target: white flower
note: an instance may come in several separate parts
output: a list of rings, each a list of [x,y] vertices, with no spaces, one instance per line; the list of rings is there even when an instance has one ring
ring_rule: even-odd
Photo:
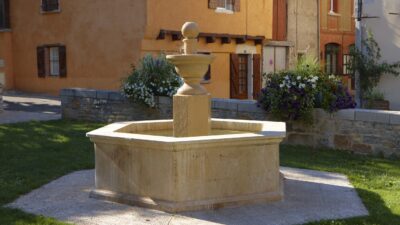
[[[297,76],[297,80],[300,80],[301,78],[301,76]]]
[[[288,75],[286,75],[285,78],[285,80],[289,80],[290,79]]]
[[[280,88],[283,88],[285,85],[286,84],[280,84]]]
[[[316,88],[316,84],[312,84],[312,87],[315,88]]]

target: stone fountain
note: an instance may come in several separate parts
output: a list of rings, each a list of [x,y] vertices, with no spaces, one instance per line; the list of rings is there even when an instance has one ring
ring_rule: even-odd
[[[184,80],[184,84],[173,98],[173,120],[164,120],[114,123],[86,134],[95,145],[95,188],[91,193],[91,197],[170,212],[177,212],[217,208],[247,204],[277,201],[283,198],[283,185],[279,170],[279,145],[286,134],[285,123],[275,122],[220,119],[210,119],[211,99],[209,92],[199,84],[214,56],[197,54],[197,39],[199,31],[196,23],[188,22],[182,28],[184,51],[184,55],[170,55],[166,58],[176,66],[176,70]]]

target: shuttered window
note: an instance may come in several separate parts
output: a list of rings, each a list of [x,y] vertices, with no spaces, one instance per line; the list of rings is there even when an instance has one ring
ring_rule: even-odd
[[[10,0],[0,0],[0,29],[10,29]]]
[[[236,12],[239,12],[240,10],[240,0],[208,0],[208,7],[211,9],[224,8],[224,9]]]
[[[50,71],[49,75],[54,76],[59,76],[60,74],[60,70],[59,53],[59,48],[57,47],[51,47],[49,48],[50,58],[49,56]]]
[[[67,73],[66,66],[66,50],[65,46],[42,46],[37,48],[37,58],[38,76],[43,78],[47,76],[53,76],[66,77]]]
[[[41,7],[43,12],[48,12],[59,11],[59,0],[42,0],[42,5]]]

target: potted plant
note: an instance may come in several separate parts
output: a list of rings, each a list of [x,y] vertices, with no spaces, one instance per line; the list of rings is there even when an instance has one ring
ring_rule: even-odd
[[[390,108],[390,102],[384,99],[384,94],[376,90],[372,90],[364,94],[364,107],[368,109],[387,110],[391,109]]]

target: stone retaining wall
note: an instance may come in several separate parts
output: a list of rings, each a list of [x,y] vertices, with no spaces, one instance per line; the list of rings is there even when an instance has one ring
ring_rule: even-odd
[[[2,113],[4,108],[3,103],[3,90],[4,92],[3,87],[3,85],[0,81],[0,113]]]
[[[333,114],[330,114],[318,109],[314,111],[314,120],[313,124],[309,125],[298,123],[287,123],[287,127],[288,135],[286,139],[286,143],[293,144],[306,145],[316,147],[326,147],[349,150],[357,153],[368,154],[383,155],[387,157],[400,157],[400,112],[355,109],[343,110]],[[144,105],[133,103],[123,97],[120,93],[112,91],[104,91],[81,89],[65,89],[61,91],[62,111],[63,118],[106,122],[138,120],[142,120],[165,119],[172,118],[172,99],[165,97],[156,98],[157,108],[151,109]],[[270,120],[268,114],[257,106],[255,101],[249,101],[226,99],[212,99],[212,111],[213,117],[218,118],[246,119],[251,120]]]

